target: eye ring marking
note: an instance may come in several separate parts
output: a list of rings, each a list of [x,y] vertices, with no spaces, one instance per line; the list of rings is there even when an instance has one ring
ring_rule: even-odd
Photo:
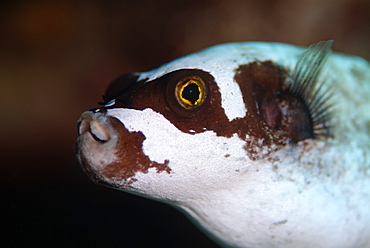
[[[187,109],[193,109],[200,106],[204,101],[206,97],[206,89],[204,81],[200,78],[195,76],[193,77],[187,78],[183,80],[178,82],[176,86],[175,93],[177,101],[179,102],[181,106]]]

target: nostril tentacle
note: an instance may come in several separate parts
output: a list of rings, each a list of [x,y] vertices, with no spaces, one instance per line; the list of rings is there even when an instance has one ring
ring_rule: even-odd
[[[79,120],[78,125],[78,135],[81,135],[85,133],[86,132],[90,131],[90,123],[91,119],[90,118],[88,119]]]

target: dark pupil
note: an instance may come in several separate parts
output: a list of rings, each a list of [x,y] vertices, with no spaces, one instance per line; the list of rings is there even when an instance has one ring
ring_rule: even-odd
[[[200,92],[198,88],[197,84],[193,83],[185,87],[182,93],[182,97],[187,100],[194,104],[199,98]]]

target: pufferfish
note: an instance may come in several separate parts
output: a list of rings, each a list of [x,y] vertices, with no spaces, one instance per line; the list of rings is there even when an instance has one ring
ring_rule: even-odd
[[[180,209],[222,247],[256,247],[260,248],[283,247],[326,247],[370,247],[370,64],[363,58],[331,52],[332,41],[323,41],[306,48],[280,43],[250,42],[221,44],[175,60],[148,72],[126,74],[115,80],[107,89],[102,106],[83,113],[78,121],[79,135],[76,146],[77,157],[83,169],[94,181],[109,187],[164,202]]]

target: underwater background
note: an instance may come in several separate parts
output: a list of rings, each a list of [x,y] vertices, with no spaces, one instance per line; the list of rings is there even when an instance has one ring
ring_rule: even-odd
[[[0,219],[3,229],[0,233],[0,247],[180,247],[218,247],[178,211],[166,205],[96,185],[83,174],[74,156],[74,144],[77,137],[76,121],[83,111],[96,107],[109,83],[123,73],[150,70],[176,58],[219,43],[249,41],[275,41],[305,46],[324,40],[335,39],[333,50],[358,55],[370,60],[370,1],[366,0],[316,0],[304,1],[290,0],[230,1],[226,0],[150,1],[115,0],[107,1],[48,0],[12,1],[7,0],[0,3],[0,148]]]

